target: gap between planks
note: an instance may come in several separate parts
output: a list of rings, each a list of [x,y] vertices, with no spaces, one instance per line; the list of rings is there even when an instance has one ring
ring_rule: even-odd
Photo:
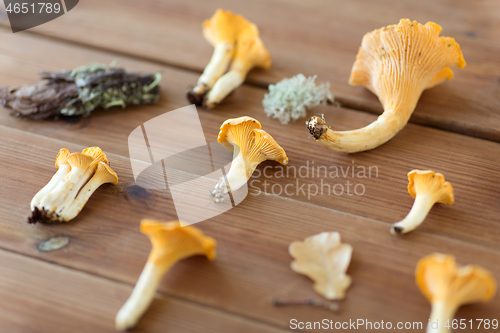
[[[48,41],[66,44],[72,46],[83,47],[93,51],[97,51],[108,55],[128,57],[130,60],[143,61],[157,65],[185,71],[191,73],[200,75],[201,71],[196,68],[190,67],[181,63],[161,60],[161,58],[151,57],[144,55],[140,56],[115,49],[111,49],[88,43],[80,42],[62,37],[51,36],[37,31],[29,30],[22,32]],[[363,103],[357,100],[348,96],[339,96],[332,92],[339,107],[345,108],[370,114],[381,114],[383,110],[381,105],[377,104]],[[472,132],[464,130],[453,130],[437,123],[429,124],[422,118],[417,115],[412,115],[408,122],[420,125],[426,127],[438,129],[467,136],[495,142],[500,142],[484,135],[474,135]],[[269,86],[259,81],[248,77],[242,85],[253,87],[259,89],[267,90]],[[0,30],[11,30],[0,22]]]
[[[184,311],[198,313],[206,313],[205,316],[215,317],[226,325],[241,329],[245,332],[252,332],[244,328],[249,324],[249,328],[261,329],[266,332],[273,332],[275,333],[284,332],[283,327],[270,323],[266,323],[257,319],[246,317],[229,311],[208,306],[204,304],[172,295],[158,291],[150,307],[133,331],[140,332],[148,326],[153,326],[152,332],[157,332],[156,326],[174,326],[178,323],[166,319],[151,323],[153,315],[158,313],[159,303],[171,302],[170,307],[180,308]],[[0,248],[0,261],[4,263],[9,262],[13,263],[22,262],[23,270],[21,274],[30,269],[32,265],[36,265],[43,266],[43,271],[52,271],[57,278],[71,278],[72,282],[76,279],[91,286],[101,286],[108,292],[111,283],[115,288],[115,294],[119,291],[119,297],[106,297],[107,301],[113,303],[113,307],[122,306],[121,301],[125,302],[124,296],[128,297],[132,291],[133,285],[123,281],[117,280],[104,276],[94,274],[61,264],[54,263],[40,258],[36,258],[29,255],[16,252],[8,249]],[[109,326],[111,332],[115,331],[114,327],[114,315],[119,310],[111,311],[108,307],[102,312],[107,312],[107,317],[105,321],[105,325]],[[167,311],[162,311],[162,317],[172,317],[170,309]],[[71,289],[77,294],[82,291],[82,284],[78,284],[79,288]],[[57,295],[50,300],[58,299],[59,292],[56,294],[56,290],[44,290],[44,292],[52,292]],[[94,303],[86,305],[91,308],[99,304],[96,299]],[[90,320],[85,322],[92,325],[100,325]],[[215,328],[209,327],[208,330],[213,333],[216,333]],[[0,275],[0,285],[5,278],[4,275]],[[79,327],[85,332],[87,332],[88,327]],[[85,292],[92,294],[97,292],[95,290]],[[7,267],[7,270],[14,270],[14,267]],[[185,326],[182,332],[188,332]],[[198,323],[205,328],[205,323]],[[46,278],[43,273],[41,278]],[[17,279],[21,282],[25,279]],[[54,285],[52,280],[50,285]],[[51,318],[47,316],[43,319]],[[22,325],[27,325],[25,321]],[[39,301],[44,302],[41,298]]]
[[[289,241],[313,232],[330,229],[336,226],[343,236],[344,241],[353,242],[357,250],[350,271],[356,278],[356,284],[350,292],[351,297],[346,300],[346,306],[351,312],[342,315],[357,315],[356,308],[364,306],[365,310],[377,311],[373,306],[374,301],[380,302],[385,295],[380,295],[374,298],[373,289],[378,289],[366,284],[366,275],[369,271],[370,275],[391,268],[384,277],[378,276],[379,282],[388,282],[392,276],[405,277],[404,282],[410,276],[409,271],[414,271],[413,261],[423,254],[428,254],[430,245],[436,251],[448,251],[459,254],[463,251],[463,243],[416,231],[404,240],[390,236],[386,224],[366,218],[345,213],[341,213],[334,210],[298,202],[296,206],[300,207],[305,216],[309,216],[304,210],[313,211],[318,219],[312,219],[306,227],[297,221],[289,220],[280,221],[276,218],[276,208],[285,207],[283,200],[279,197],[271,196],[267,198],[256,198],[253,203],[243,202],[240,207],[219,218],[222,224],[212,223],[199,225],[204,230],[209,229],[208,235],[218,233],[221,239],[220,258],[222,265],[217,269],[211,265],[201,265],[200,270],[201,275],[209,273],[218,281],[225,276],[233,278],[238,287],[244,288],[246,298],[234,300],[232,307],[237,313],[248,313],[261,320],[265,319],[285,326],[283,318],[300,311],[305,313],[306,317],[323,316],[325,313],[309,309],[272,310],[268,308],[260,311],[271,311],[270,314],[263,314],[251,307],[257,305],[255,297],[259,296],[259,303],[265,298],[263,292],[275,286],[276,283],[284,283],[289,287],[293,285],[291,281],[301,281],[300,292],[312,292],[309,281],[305,278],[291,273],[288,266],[290,260],[285,250]],[[85,223],[74,221],[72,226],[54,226],[54,229],[64,230],[65,227],[70,227],[70,232],[78,237],[71,250],[73,255],[79,251],[78,243],[85,242],[85,234],[80,234],[82,228],[89,227],[94,230],[99,225],[114,226],[113,237],[120,236],[120,228],[124,228],[122,221],[117,221],[112,218],[108,221],[104,219],[103,212],[108,210],[102,205],[98,205],[99,198],[111,206],[120,202],[114,187],[107,187],[96,193],[92,206],[82,212],[82,218],[88,218]],[[134,234],[127,237],[142,239],[140,243],[129,243],[129,245],[139,245],[133,249],[138,253],[129,257],[125,254],[117,254],[118,244],[121,253],[123,243],[115,244],[114,251],[110,251],[110,255],[120,255],[127,258],[129,267],[126,273],[119,274],[124,280],[131,281],[138,266],[143,266],[146,255],[146,247],[150,247],[144,237],[140,237],[134,226]],[[412,285],[409,290],[396,288],[386,294],[396,293],[398,289],[406,294],[405,301],[412,300],[405,306],[412,307],[412,311],[401,309],[397,317],[410,315],[420,317],[428,316],[428,304],[424,303],[423,297],[416,291],[416,286]],[[489,266],[500,255],[495,251],[471,244],[467,244],[467,251],[460,256],[460,262],[469,262],[478,258]],[[179,295],[188,295],[194,293],[201,299],[208,303],[212,302],[211,298],[207,298],[207,292],[196,288],[196,278],[185,285],[185,289],[179,286],[174,291]],[[182,263],[171,273],[179,278],[192,276],[194,272],[192,264]],[[37,144],[41,151],[49,152],[58,146],[58,140],[46,138],[46,142]],[[266,285],[259,285],[258,275],[271,268],[278,281],[269,280],[269,275],[265,280]],[[493,311],[495,305],[465,309],[460,313],[476,316],[478,311]],[[126,159],[120,158],[115,154],[110,154],[110,157],[116,157],[115,164],[120,174],[126,173]],[[255,210],[265,214],[274,213],[270,218],[274,223],[263,223],[255,219]],[[48,164],[54,158],[43,153],[37,162],[38,167]],[[236,218],[242,211],[246,217],[249,224],[245,226],[235,225]],[[240,263],[230,256],[235,249],[239,254],[250,253],[238,259],[251,259],[247,262]],[[86,262],[84,258],[70,258],[77,266],[92,269]],[[231,241],[239,235],[245,236],[247,248],[238,249],[242,245],[236,241]],[[112,271],[102,266],[106,262],[100,262],[97,268],[113,276],[118,270]],[[254,249],[248,244],[254,244],[252,240],[261,246],[270,242],[272,252],[266,247]],[[16,140],[16,135],[10,135],[4,140],[22,145],[23,140]],[[258,258],[263,267],[252,267],[253,261]],[[31,189],[22,191],[22,198],[27,197]],[[7,129],[13,133],[17,132],[27,135],[23,130]],[[237,274],[227,265],[236,265]],[[248,295],[249,290],[254,290],[258,296]],[[380,253],[379,247],[385,248],[389,253]],[[372,238],[382,237],[382,244]],[[104,233],[101,242],[110,237]],[[213,307],[226,305],[219,301]],[[272,289],[283,293],[283,288]],[[498,268],[492,266],[492,270],[498,273]],[[63,255],[59,260],[65,260],[62,252],[56,255]],[[94,212],[91,217],[89,209],[93,208]],[[399,281],[399,287],[403,287],[403,281]],[[392,304],[394,310],[400,305]],[[28,152],[33,151],[33,147],[29,147]],[[18,160],[23,157],[13,155]],[[82,145],[73,145],[73,149]],[[394,286],[398,285],[398,281],[394,281]],[[242,276],[241,271],[249,277]],[[253,276],[250,270],[255,269]],[[106,212],[112,216],[114,212]],[[278,238],[270,237],[277,234]],[[498,298],[495,303],[498,308]],[[330,217],[334,221],[327,221]],[[258,250],[257,254],[251,250]],[[130,267],[134,267],[132,274]],[[161,289],[165,290],[165,283]],[[374,264],[380,267],[373,268]],[[275,319],[274,315],[282,320]],[[38,179],[35,183],[42,182]],[[375,258],[374,263],[369,263]],[[353,303],[358,305],[353,308]],[[17,211],[16,216],[21,212]]]
[[[344,214],[348,216],[366,218],[385,226],[389,229],[390,224],[385,220],[374,217],[366,216],[346,211],[333,208],[309,201],[305,201],[279,195],[269,192],[264,191],[260,189],[267,196],[271,196],[274,198],[279,200],[290,201],[296,204],[303,205],[310,207],[314,207],[337,213]],[[472,243],[462,239],[457,238],[447,234],[440,234],[436,237],[447,239],[451,241],[458,242],[468,246],[473,246],[483,250],[492,251],[500,254],[500,249],[496,249],[489,246],[478,243]],[[69,142],[55,138],[49,137],[34,133],[29,132],[21,129],[13,128],[0,124],[0,128],[4,128],[5,130],[21,132],[31,136],[43,138],[50,141],[61,142],[61,147],[68,143],[74,146],[85,147],[78,143]],[[127,160],[130,157],[114,152],[108,152],[107,155]],[[422,232],[423,234],[434,235],[434,233],[420,228],[412,233]],[[408,237],[408,235],[403,235],[401,236],[393,236],[401,238]],[[178,170],[179,172],[189,174],[182,170]],[[11,141],[8,136],[6,136],[7,141]],[[28,140],[31,142],[38,142],[35,140]],[[19,143],[17,140],[11,140],[14,142]],[[251,196],[250,191],[249,194]]]

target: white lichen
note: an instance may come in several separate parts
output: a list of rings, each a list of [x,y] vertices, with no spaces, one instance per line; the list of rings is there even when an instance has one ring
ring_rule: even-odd
[[[311,77],[306,78],[303,74],[299,74],[291,78],[286,78],[277,83],[269,85],[269,93],[264,96],[263,102],[264,110],[268,117],[279,119],[284,125],[291,121],[295,121],[306,116],[307,110],[321,104],[332,103],[334,98],[329,90],[330,84],[328,83],[315,84],[316,75]]]

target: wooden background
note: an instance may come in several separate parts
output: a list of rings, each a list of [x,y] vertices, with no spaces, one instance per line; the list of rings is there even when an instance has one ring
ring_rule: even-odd
[[[414,270],[418,259],[434,252],[452,253],[460,264],[474,263],[483,265],[500,280],[500,61],[500,2],[496,0],[463,1],[365,1],[273,0],[239,1],[82,0],[71,12],[55,20],[25,32],[12,34],[4,9],[0,10],[0,86],[14,86],[38,81],[37,70],[69,69],[94,61],[109,63],[116,58],[120,66],[139,71],[163,71],[161,99],[158,105],[94,111],[91,117],[74,122],[58,121],[37,122],[10,117],[8,110],[0,110],[0,332],[114,332],[114,315],[128,297],[144,265],[150,249],[149,240],[138,231],[141,218],[177,219],[170,193],[150,193],[144,198],[130,189],[134,182],[128,157],[127,135],[146,120],[188,104],[183,94],[188,86],[195,84],[213,50],[201,35],[201,23],[220,7],[238,12],[258,25],[263,40],[272,55],[273,65],[269,71],[255,70],[226,103],[213,110],[198,109],[207,141],[216,141],[219,126],[225,119],[245,115],[256,117],[287,152],[291,166],[377,166],[379,177],[327,179],[333,184],[362,183],[366,190],[364,196],[290,196],[253,191],[241,204],[226,213],[196,225],[219,242],[214,263],[198,256],[178,263],[163,280],[156,299],[134,332],[285,332],[291,319],[306,321],[363,319],[388,322],[426,322],[431,308],[414,283]],[[364,33],[398,21],[402,17],[443,25],[442,35],[455,37],[461,47],[468,65],[462,70],[455,69],[455,79],[424,92],[409,124],[392,141],[372,151],[351,155],[332,152],[318,145],[309,136],[303,120],[285,126],[265,116],[261,103],[268,84],[299,73],[318,76],[318,82],[328,81],[342,107],[320,107],[308,113],[323,112],[333,129],[353,129],[371,123],[382,110],[377,98],[363,88],[347,85],[348,76]],[[121,180],[116,186],[105,185],[95,193],[79,216],[72,223],[57,225],[27,225],[30,199],[55,173],[54,160],[60,147],[76,151],[88,146],[101,146]],[[313,291],[311,280],[290,270],[289,243],[323,231],[340,231],[343,241],[353,245],[354,251],[348,274],[354,279],[338,314],[307,306],[276,308],[271,303],[272,298],[322,298]],[[422,226],[405,237],[390,236],[389,225],[405,217],[413,202],[406,189],[408,171],[418,168],[439,171],[454,185],[456,200],[454,206],[436,205]],[[500,295],[490,303],[465,306],[458,311],[456,319],[500,319]],[[56,236],[69,237],[68,247],[52,252],[39,251],[39,243]],[[270,184],[296,184],[293,178],[272,178]],[[299,178],[300,184],[320,184],[320,177]],[[493,331],[469,329],[460,332]],[[264,162],[260,169],[276,163]]]

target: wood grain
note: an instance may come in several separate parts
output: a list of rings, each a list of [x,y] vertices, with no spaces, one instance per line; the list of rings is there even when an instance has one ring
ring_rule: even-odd
[[[498,248],[500,206],[497,201],[500,185],[500,178],[493,176],[500,172],[500,146],[496,143],[417,125],[410,124],[390,142],[372,151],[350,155],[330,151],[318,145],[311,139],[302,121],[283,126],[277,121],[265,117],[260,104],[265,91],[251,87],[242,87],[232,96],[233,102],[222,105],[216,110],[198,109],[207,142],[216,141],[220,124],[228,118],[246,115],[255,117],[286,151],[291,162],[285,170],[272,162],[265,162],[259,169],[251,186],[264,191],[264,180],[268,183],[266,191],[277,193],[288,185],[294,199],[383,221],[388,224],[401,220],[410,210],[413,200],[407,192],[407,173],[414,169],[430,169],[442,173],[454,185],[456,202],[453,206],[436,205],[421,228],[426,231]],[[184,87],[195,78],[195,74],[120,57],[118,62],[129,69],[149,71],[163,70],[161,99],[158,105],[95,111],[92,116],[73,124],[62,121],[35,122],[9,117],[6,112],[0,112],[0,124],[85,146],[99,145],[107,151],[128,157],[128,136],[133,129],[154,117],[186,105],[183,95]],[[72,68],[93,60],[110,63],[114,55],[69,46],[28,36],[15,36],[7,35],[0,46],[6,65],[0,69],[0,85],[9,82],[21,83],[27,77],[26,82],[36,81],[37,68]],[[349,129],[363,126],[376,119],[373,115],[348,109],[329,107],[320,107],[310,112],[324,112],[328,122],[334,129]],[[369,172],[371,166],[373,173],[371,178],[358,178],[358,171],[363,168]],[[32,56],[21,52],[28,47],[34,51]],[[324,194],[330,189],[330,195],[321,195],[322,184],[326,184]],[[364,195],[352,195],[357,184],[359,194],[364,189]],[[335,168],[339,173],[331,175]],[[356,172],[352,175],[353,166]]]
[[[114,325],[114,316],[133,290],[132,286],[98,277],[5,251],[0,251],[0,265],[1,269],[0,280],[0,321],[2,331],[11,333],[22,332],[37,332],[41,333],[64,332],[116,332]],[[148,310],[133,332],[205,332],[218,333],[222,331],[233,332],[263,332],[276,333],[285,331],[276,328],[254,322],[247,319],[160,294],[158,294]]]
[[[322,207],[315,204],[278,196],[277,195],[249,195],[240,205],[224,214],[195,225],[219,241],[217,260],[209,262],[201,258],[192,258],[179,263],[168,273],[160,288],[163,293],[285,328],[289,326],[290,319],[313,321],[325,318],[342,321],[357,318],[390,321],[426,321],[430,307],[415,285],[413,273],[417,260],[433,252],[450,253],[456,255],[460,263],[477,263],[491,270],[496,277],[500,276],[500,268],[496,264],[500,259],[500,251],[489,243],[486,237],[495,232],[491,227],[485,235],[485,243],[476,245],[419,229],[406,237],[395,237],[389,234],[387,223]],[[111,164],[120,177],[118,186],[104,186],[96,192],[77,219],[67,224],[45,225],[29,225],[25,223],[31,198],[53,173],[53,161],[55,153],[63,144],[74,152],[83,147],[1,126],[5,136],[0,139],[0,182],[4,185],[0,190],[0,230],[1,247],[50,262],[129,284],[135,283],[150,249],[149,240],[138,232],[139,219],[146,217],[167,220],[176,219],[175,210],[168,192],[162,193],[149,191],[147,196],[138,198],[127,192],[127,185],[132,178],[128,159],[114,154],[108,154]],[[308,307],[274,308],[270,300],[276,296],[284,299],[316,296],[308,279],[289,270],[290,260],[287,250],[289,242],[326,230],[339,231],[344,241],[354,246],[353,260],[348,272],[354,281],[340,312],[335,314]],[[490,303],[464,307],[459,312],[456,318],[495,318],[500,308],[500,296]],[[40,242],[58,235],[70,236],[70,244],[62,250],[51,252],[39,252],[36,247]],[[26,156],[37,156],[26,164]]]
[[[406,17],[422,23],[433,21],[443,26],[443,36],[452,36],[459,42],[468,65],[462,70],[456,69],[454,80],[423,93],[411,121],[421,124],[500,142],[499,87],[500,66],[494,55],[500,53],[500,44],[497,37],[500,30],[500,3],[494,0],[439,2],[429,0],[419,1],[394,1],[388,0],[373,2],[361,0],[351,1],[278,1],[258,0],[251,3],[230,1],[205,2],[177,0],[173,1],[150,0],[146,1],[120,0],[105,1],[87,0],[66,15],[33,29],[37,33],[65,40],[200,72],[208,62],[212,49],[201,35],[201,23],[220,7],[240,13],[259,26],[262,37],[273,58],[272,70],[267,71],[257,70],[252,72],[248,81],[262,87],[301,72],[307,75],[318,75],[318,81],[329,81],[338,100],[347,107],[378,113],[382,110],[377,98],[362,87],[350,87],[347,83],[350,71],[363,35],[372,30],[397,22]],[[3,24],[9,23],[3,12]],[[195,84],[195,77],[188,84]]]
[[[282,176],[276,162],[263,162],[252,179],[248,197],[234,209],[196,225],[218,241],[217,260],[210,262],[200,257],[187,259],[174,266],[161,283],[158,296],[135,332],[281,332],[290,329],[290,320],[307,321],[365,319],[371,321],[426,322],[431,308],[414,283],[414,269],[419,258],[434,252],[454,254],[460,264],[481,264],[500,279],[499,215],[500,161],[500,142],[499,85],[500,67],[494,56],[499,53],[499,3],[491,0],[442,2],[418,1],[300,1],[208,2],[180,1],[85,0],[68,14],[28,32],[13,34],[6,28],[0,28],[0,86],[14,86],[38,81],[37,70],[69,69],[94,61],[109,63],[114,59],[127,69],[163,73],[161,101],[153,106],[98,110],[85,120],[36,122],[9,117],[7,109],[0,111],[0,332],[112,332],[114,315],[130,293],[144,265],[151,246],[147,238],[139,233],[139,221],[146,217],[167,221],[177,218],[170,191],[144,191],[134,185],[126,139],[132,130],[150,119],[188,104],[183,95],[187,86],[194,84],[213,51],[201,34],[201,22],[220,6],[243,14],[259,26],[263,40],[274,58],[271,71],[252,71],[247,84],[237,90],[226,103],[214,110],[198,109],[207,142],[215,142],[220,124],[226,119],[244,115],[254,116],[287,151],[291,167],[301,174]],[[318,81],[330,81],[341,103],[352,108],[320,107],[308,113],[322,112],[333,129],[354,129],[372,122],[381,109],[375,97],[362,88],[349,87],[346,82],[362,36],[368,31],[397,21],[403,17],[442,24],[443,34],[457,38],[469,65],[451,81],[424,93],[410,124],[390,142],[373,151],[352,155],[331,152],[311,140],[302,120],[286,126],[264,116],[261,103],[267,84],[301,72],[307,75],[319,74]],[[119,184],[101,186],[75,221],[67,224],[27,225],[30,199],[53,176],[55,155],[62,146],[74,151],[96,145],[103,147],[120,179]],[[290,270],[289,243],[323,231],[340,231],[343,240],[355,249],[348,274],[354,279],[338,314],[307,306],[275,308],[271,301],[274,296],[283,299],[318,298],[309,279]],[[406,189],[406,173],[415,168],[441,171],[454,186],[456,201],[452,206],[436,205],[422,226],[404,238],[389,235],[389,225],[405,217],[413,201]],[[457,319],[499,319],[500,299],[498,295],[489,303],[464,306],[457,314]],[[363,185],[364,195],[308,195],[325,183],[329,185]],[[40,251],[40,244],[55,237],[68,237],[69,244],[58,251]],[[365,179],[345,170],[350,167],[376,167],[377,174]],[[313,176],[311,167],[327,167],[328,175]],[[291,183],[293,195],[278,191]],[[5,12],[0,9],[0,21],[6,22]],[[337,177],[331,176],[332,166],[340,172]],[[488,331],[467,329],[460,332]]]

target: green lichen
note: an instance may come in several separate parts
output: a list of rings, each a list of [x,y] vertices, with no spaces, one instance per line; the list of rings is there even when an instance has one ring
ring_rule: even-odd
[[[299,74],[291,78],[286,78],[275,84],[269,85],[269,93],[264,96],[263,102],[264,110],[268,117],[279,119],[281,123],[286,124],[291,121],[295,121],[306,116],[306,111],[318,105],[328,103],[332,103],[334,98],[329,90],[330,84],[328,83],[315,84],[316,76],[306,78],[303,74]]]

